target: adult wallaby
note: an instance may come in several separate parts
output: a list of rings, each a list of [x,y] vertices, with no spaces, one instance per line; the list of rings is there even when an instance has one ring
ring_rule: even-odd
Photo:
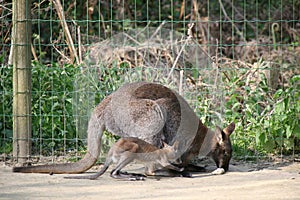
[[[13,168],[13,172],[54,173],[80,173],[85,171],[92,167],[97,160],[100,153],[102,133],[105,129],[115,135],[123,137],[136,137],[158,147],[162,147],[162,141],[172,145],[175,141],[179,141],[178,148],[178,152],[181,156],[182,164],[179,166],[189,170],[189,164],[192,159],[199,154],[211,156],[214,160],[218,168],[222,168],[226,171],[228,170],[232,152],[230,137],[235,128],[235,124],[233,122],[223,130],[219,128],[213,131],[204,126],[197,116],[182,96],[162,85],[154,83],[142,82],[136,82],[124,85],[103,100],[94,110],[89,121],[88,127],[87,152],[84,158],[74,163],[34,166]],[[167,170],[163,174],[169,176],[175,175]]]
[[[135,180],[144,180],[145,175],[141,174],[134,174],[120,171],[127,165],[135,160],[139,161],[145,164],[147,174],[155,175],[153,167],[159,165],[163,167],[177,171],[183,171],[183,169],[175,166],[171,164],[171,162],[176,163],[178,159],[177,148],[178,150],[178,140],[171,146],[165,143],[164,144],[163,148],[159,149],[159,148],[144,141],[140,139],[132,137],[128,137],[119,139],[110,149],[107,156],[106,160],[103,166],[100,171],[93,175],[85,176],[78,176],[64,177],[70,179],[96,179],[103,174],[104,174],[112,162],[116,164],[115,168],[111,172],[111,177],[118,179]]]

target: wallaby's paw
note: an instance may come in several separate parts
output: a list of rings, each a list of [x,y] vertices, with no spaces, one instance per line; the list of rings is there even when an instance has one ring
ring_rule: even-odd
[[[225,173],[225,170],[222,168],[218,168],[212,172],[210,173],[213,175],[220,175]]]

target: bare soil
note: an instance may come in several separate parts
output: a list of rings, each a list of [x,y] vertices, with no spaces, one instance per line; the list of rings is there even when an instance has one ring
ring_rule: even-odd
[[[192,178],[183,178],[179,177],[173,178],[159,178],[149,177],[144,181],[124,181],[113,179],[108,175],[111,168],[102,176],[95,180],[86,180],[64,179],[63,177],[72,175],[56,175],[11,173],[11,167],[0,162],[0,199],[99,199],[141,199],[218,199],[300,199],[300,162],[278,162],[249,163],[233,161],[229,172],[223,175],[211,175],[210,172],[200,173],[194,173]],[[140,173],[144,172],[142,164],[132,164],[125,170]],[[211,172],[215,167],[211,164],[206,168]],[[95,172],[99,167],[96,166],[86,173]]]

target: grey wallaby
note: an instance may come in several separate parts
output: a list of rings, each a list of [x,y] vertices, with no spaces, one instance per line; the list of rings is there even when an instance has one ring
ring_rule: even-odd
[[[177,152],[178,146],[178,140],[171,146],[163,142],[163,148],[159,149],[159,148],[144,141],[137,138],[130,137],[119,139],[110,149],[107,155],[106,160],[103,166],[100,171],[95,174],[87,176],[78,176],[64,177],[70,179],[96,179],[104,173],[112,163],[116,164],[115,168],[111,172],[111,177],[118,179],[135,180],[144,180],[145,175],[141,174],[136,174],[124,172],[121,172],[121,169],[127,165],[135,160],[139,161],[145,164],[147,174],[155,175],[153,167],[159,165],[163,167],[177,171],[183,171],[183,169],[175,166],[171,164],[171,162],[175,163],[178,162],[178,156]]]
[[[22,167],[14,167],[13,172],[34,173],[81,173],[87,170],[93,166],[97,160],[100,153],[102,133],[105,129],[115,135],[123,137],[136,137],[158,147],[162,147],[162,141],[172,145],[175,141],[179,141],[178,148],[182,162],[180,166],[189,171],[194,169],[198,170],[197,166],[190,165],[190,161],[199,154],[212,157],[218,168],[223,168],[226,172],[229,168],[229,164],[232,154],[232,149],[230,140],[230,136],[235,128],[234,122],[223,129],[218,127],[213,131],[204,126],[197,116],[182,96],[181,96],[174,91],[160,84],[144,82],[135,82],[124,85],[104,99],[94,110],[90,118],[88,126],[87,152],[84,158],[74,163],[58,164],[34,166]],[[175,176],[172,171],[167,169],[161,174],[167,176]]]

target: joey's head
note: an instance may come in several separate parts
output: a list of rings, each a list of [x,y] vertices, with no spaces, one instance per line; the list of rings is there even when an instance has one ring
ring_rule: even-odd
[[[176,164],[181,164],[181,161],[179,157],[178,150],[179,141],[175,141],[173,145],[171,146],[164,142],[163,143],[163,148],[167,155],[168,161],[173,163]]]
[[[235,128],[235,125],[232,121],[232,123],[222,130],[220,127],[217,127],[215,131],[215,135],[213,147],[211,153],[211,155],[216,164],[218,168],[222,168],[226,171],[228,171],[229,167],[229,163],[232,156],[232,147],[230,139],[230,135],[231,135]]]

